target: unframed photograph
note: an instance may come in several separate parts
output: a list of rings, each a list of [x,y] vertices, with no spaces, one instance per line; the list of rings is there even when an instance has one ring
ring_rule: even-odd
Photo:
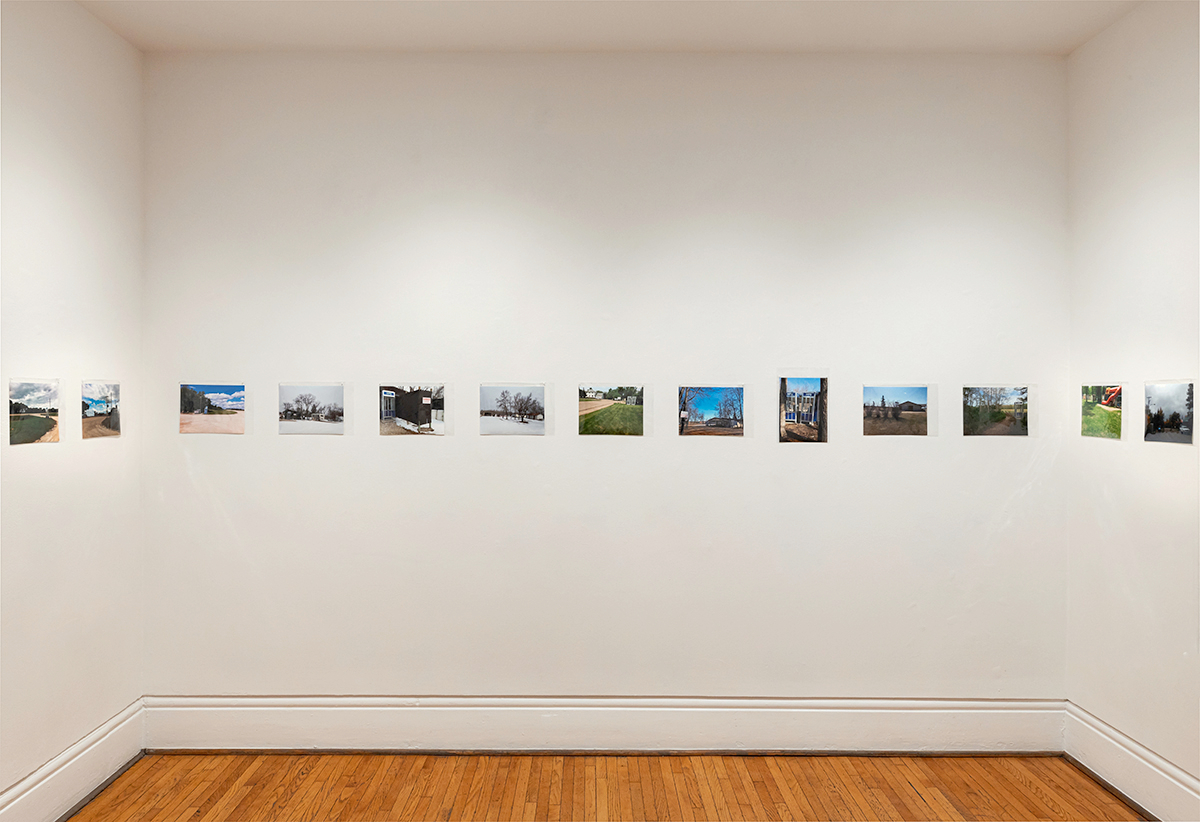
[[[544,436],[545,432],[545,422],[544,385],[480,385],[480,433],[485,436],[504,435]]]
[[[624,435],[641,436],[643,431],[644,387],[640,386],[580,385],[578,401],[578,434],[583,435]]]
[[[1166,383],[1152,384],[1148,383],[1145,387],[1145,441],[1168,442],[1187,444],[1192,443],[1193,411],[1193,383]]]
[[[342,384],[288,384],[279,384],[279,434],[341,435],[344,431],[344,389]]]
[[[58,380],[46,381],[10,381],[10,444],[59,442]]]
[[[1103,386],[1082,386],[1081,431],[1082,436],[1120,439],[1122,423],[1122,389],[1121,385]]]
[[[82,382],[82,435],[84,439],[120,435],[119,383]]]
[[[180,433],[244,434],[245,429],[245,386],[240,384],[182,384],[180,390]]]
[[[863,433],[868,436],[883,435],[899,435],[926,436],[928,432],[928,386],[863,386]]]
[[[679,434],[685,436],[744,436],[743,387],[739,386],[718,387],[680,386],[679,391]]]
[[[780,377],[779,390],[780,442],[827,442],[827,411],[828,379],[824,378]]]
[[[963,436],[1028,436],[1029,430],[1028,386],[1014,387],[963,387]]]
[[[441,384],[420,385],[416,384],[380,385],[379,399],[381,435],[445,435],[445,386]]]

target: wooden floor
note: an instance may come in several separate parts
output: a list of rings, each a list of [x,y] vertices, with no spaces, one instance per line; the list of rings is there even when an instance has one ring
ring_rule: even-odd
[[[1048,756],[955,757],[728,755],[460,755],[183,753],[148,755],[140,760],[71,819],[113,822],[164,820],[289,820],[789,820],[1136,820],[1142,817],[1063,758]]]

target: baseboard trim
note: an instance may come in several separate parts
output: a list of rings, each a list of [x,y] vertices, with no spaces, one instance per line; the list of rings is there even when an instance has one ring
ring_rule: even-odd
[[[146,696],[146,747],[150,749],[314,749],[519,751],[558,750],[623,751],[632,750],[862,752],[982,752],[1002,752],[1063,750],[1062,700],[825,699],[539,697],[268,697]]]
[[[142,699],[138,699],[90,733],[26,777],[0,793],[0,822],[42,822],[59,819],[93,795],[99,785],[105,784],[139,757],[144,747]]]
[[[1200,819],[1200,779],[1184,770],[1079,706],[1067,702],[1065,714],[1064,752],[1072,760],[1132,804],[1165,822]]]

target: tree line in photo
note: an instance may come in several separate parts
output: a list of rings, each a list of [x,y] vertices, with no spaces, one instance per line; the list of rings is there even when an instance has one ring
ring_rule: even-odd
[[[539,419],[544,418],[545,410],[541,401],[536,398],[532,392],[528,394],[513,393],[503,389],[495,400],[496,409],[480,409],[481,416],[494,416],[513,420],[523,423],[531,419]]]
[[[180,394],[180,413],[193,414],[236,414],[234,410],[223,408],[215,403],[202,392],[188,385],[181,385]]]
[[[291,401],[282,402],[279,414],[280,420],[338,421],[344,418],[344,409],[342,405],[335,402],[331,402],[323,404],[311,393],[303,393],[298,395]]]

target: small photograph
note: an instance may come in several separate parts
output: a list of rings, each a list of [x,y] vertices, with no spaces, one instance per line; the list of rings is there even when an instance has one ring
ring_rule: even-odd
[[[1122,414],[1122,388],[1119,384],[1111,386],[1082,386],[1082,417],[1081,432],[1083,436],[1117,439],[1121,438]]]
[[[644,386],[580,385],[578,404],[578,434],[583,435],[620,435],[643,436]]]
[[[744,436],[743,398],[745,390],[740,386],[718,387],[680,386],[679,391],[679,434],[683,436]]]
[[[1187,444],[1192,443],[1193,415],[1193,383],[1167,383],[1153,384],[1147,383],[1145,387],[1145,441],[1168,442]]]
[[[82,382],[82,435],[85,439],[120,435],[119,390],[119,383],[89,382]]]
[[[865,436],[892,435],[926,436],[928,432],[928,386],[863,386],[863,432]]]
[[[408,384],[404,385],[381,385],[379,393],[380,421],[380,435],[445,435],[445,386],[441,384],[426,385]]]
[[[180,433],[244,434],[245,429],[245,385],[229,384],[180,384]]]
[[[827,413],[828,379],[823,378],[784,377],[779,381],[780,442],[827,442]]]
[[[343,435],[344,430],[344,384],[279,384],[279,434]]]
[[[482,436],[505,435],[544,436],[545,430],[544,385],[480,385],[480,432]]]
[[[1028,387],[963,387],[963,436],[1028,436],[1029,430]]]
[[[59,442],[58,412],[58,402],[59,384],[58,380],[46,381],[10,381],[10,444]]]

